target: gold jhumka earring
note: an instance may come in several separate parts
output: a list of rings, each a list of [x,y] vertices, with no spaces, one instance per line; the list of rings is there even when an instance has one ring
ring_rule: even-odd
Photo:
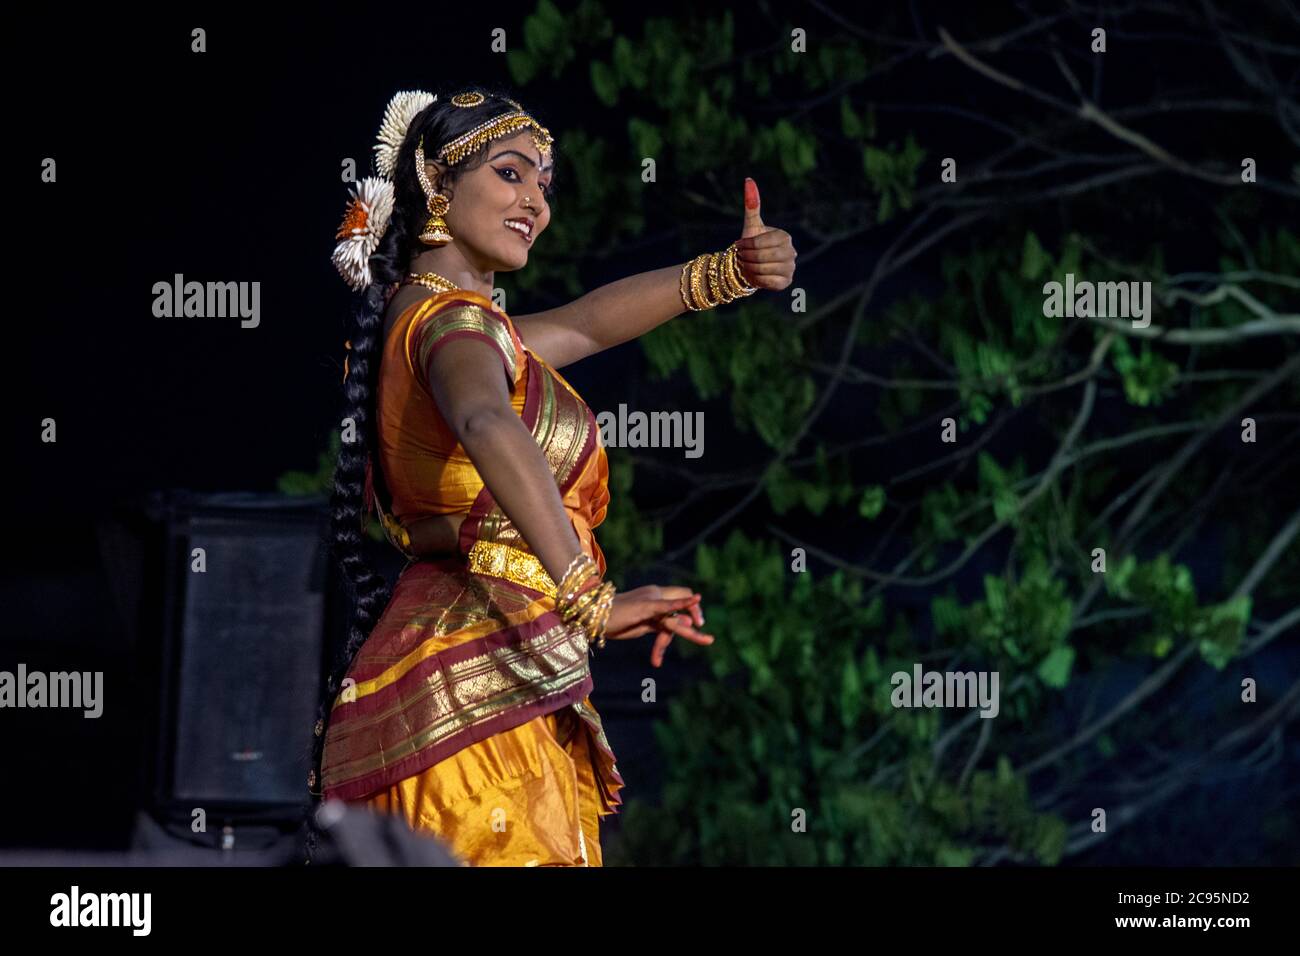
[[[426,197],[430,217],[418,238],[423,244],[435,247],[443,246],[452,241],[453,237],[444,218],[450,206],[450,200],[448,196],[434,189],[427,176],[422,135],[415,151],[415,158],[417,178]]]

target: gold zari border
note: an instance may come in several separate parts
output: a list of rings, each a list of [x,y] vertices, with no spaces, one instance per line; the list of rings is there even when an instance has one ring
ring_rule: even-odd
[[[553,598],[556,594],[556,585],[540,560],[535,555],[504,544],[479,539],[470,548],[468,554],[468,567],[471,572],[502,578],[543,593]]]
[[[519,645],[496,648],[429,675],[415,692],[404,696],[399,707],[337,726],[326,743],[330,751],[323,774],[323,786],[334,788],[399,761],[451,735],[464,732],[515,707],[558,694],[588,678],[587,639],[582,630],[559,624]],[[399,710],[407,711],[406,722],[418,718],[418,731],[375,748],[379,723]],[[365,741],[358,751],[355,738],[359,733]]]
[[[471,331],[485,335],[497,346],[509,367],[512,381],[517,377],[517,365],[514,344],[508,329],[502,320],[494,316],[481,306],[475,304],[446,309],[425,321],[429,324],[417,329],[416,359],[422,368],[427,367],[429,354],[435,344],[445,336],[457,331]]]

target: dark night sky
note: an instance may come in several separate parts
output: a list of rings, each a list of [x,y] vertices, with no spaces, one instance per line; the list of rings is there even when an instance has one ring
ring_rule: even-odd
[[[504,80],[503,60],[467,55],[461,42],[442,50],[413,38],[428,35],[438,17],[399,33],[366,34],[360,17],[318,17],[295,24],[184,16],[58,35],[64,62],[77,64],[65,89],[48,88],[20,103],[24,169],[45,155],[57,156],[59,183],[23,194],[34,198],[24,258],[33,275],[22,287],[17,400],[26,415],[6,421],[23,450],[22,501],[81,513],[120,493],[178,484],[201,489],[268,489],[285,468],[313,468],[337,412],[348,292],[327,258],[347,194],[338,174],[341,158],[355,156],[364,175],[382,107],[394,89],[418,87],[440,78]],[[261,281],[261,327],[247,330],[231,319],[157,319],[151,314],[152,284],[178,273],[189,279]],[[31,415],[58,420],[58,445],[39,444]],[[208,54],[188,53],[191,21],[208,28]],[[549,122],[562,130],[565,113],[535,95]],[[483,20],[517,28],[518,20],[497,12]],[[576,115],[582,104],[551,94]],[[581,368],[573,380],[590,380],[593,373]]]

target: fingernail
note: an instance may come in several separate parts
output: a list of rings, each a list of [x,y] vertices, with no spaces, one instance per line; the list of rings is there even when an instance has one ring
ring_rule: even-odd
[[[758,192],[756,184],[753,179],[747,177],[745,181],[745,203],[747,208],[752,209],[756,208],[759,204]]]

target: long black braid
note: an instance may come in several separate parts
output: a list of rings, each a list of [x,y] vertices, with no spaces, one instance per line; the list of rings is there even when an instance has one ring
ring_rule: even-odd
[[[388,228],[369,262],[373,282],[359,295],[350,315],[348,373],[343,384],[343,420],[351,419],[361,440],[341,445],[335,468],[332,496],[331,554],[353,601],[350,619],[342,645],[329,647],[331,666],[323,686],[313,736],[311,765],[315,774],[315,785],[309,792],[305,832],[306,861],[313,859],[322,841],[315,814],[320,802],[323,745],[333,703],[350,666],[388,604],[392,592],[385,578],[372,567],[363,554],[362,510],[367,459],[371,459],[376,490],[383,492],[374,410],[382,348],[382,334],[389,289],[407,274],[412,256],[420,251],[416,239],[428,218],[426,199],[416,174],[414,153],[422,135],[426,158],[433,158],[440,146],[500,114],[514,110],[513,96],[480,85],[444,93],[412,119],[393,170],[394,207]],[[451,168],[442,182],[442,191],[454,198],[454,184],[466,173],[483,164],[487,154],[487,145]],[[476,107],[458,107],[450,101],[458,92],[482,91],[487,99]]]

